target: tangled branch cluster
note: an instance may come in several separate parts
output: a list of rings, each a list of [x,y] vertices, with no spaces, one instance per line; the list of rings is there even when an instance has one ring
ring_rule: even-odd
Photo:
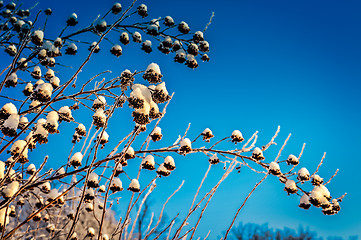
[[[13,2],[5,4],[0,0],[1,21],[0,44],[12,58],[12,63],[0,74],[5,76],[0,85],[0,91],[4,91],[3,87],[21,91],[24,96],[0,96],[9,101],[0,108],[1,154],[8,157],[6,161],[0,161],[0,227],[2,239],[30,238],[51,239],[82,239],[86,237],[101,239],[131,239],[136,236],[142,239],[165,237],[174,239],[193,238],[205,210],[220,185],[234,169],[246,167],[263,176],[262,180],[255,186],[237,212],[224,238],[225,240],[240,210],[254,190],[269,175],[276,175],[284,185],[288,194],[302,194],[299,207],[307,209],[312,205],[322,208],[323,214],[336,214],[340,209],[339,203],[344,196],[332,199],[327,189],[323,180],[317,173],[323,159],[316,171],[311,175],[305,167],[294,173],[303,152],[297,157],[291,154],[285,161],[278,160],[288,138],[273,161],[267,161],[266,151],[274,142],[279,130],[267,145],[257,148],[258,131],[246,140],[238,130],[214,143],[210,143],[214,135],[208,127],[193,141],[186,137],[188,130],[172,145],[150,150],[151,142],[162,141],[163,134],[159,124],[172,97],[168,92],[160,68],[157,63],[152,63],[143,71],[131,71],[126,69],[117,77],[95,81],[111,72],[104,71],[77,86],[77,77],[92,55],[99,52],[104,41],[111,43],[110,53],[118,57],[122,55],[123,48],[106,37],[110,31],[119,33],[119,41],[124,46],[130,43],[130,35],[134,43],[141,43],[141,49],[148,53],[152,52],[152,41],[141,39],[144,35],[159,43],[157,48],[164,54],[175,53],[174,61],[182,63],[191,68],[198,67],[197,56],[208,62],[209,43],[204,39],[204,31],[191,32],[190,27],[184,21],[176,24],[171,16],[131,24],[124,22],[140,15],[142,19],[148,16],[147,6],[143,4],[135,7],[135,0],[125,10],[119,2],[87,27],[71,32],[72,27],[78,24],[78,16],[74,13],[66,19],[66,25],[55,39],[46,38],[47,19],[53,14],[51,8],[37,13],[34,20],[30,21],[32,9],[25,9]],[[140,228],[135,232],[141,210],[146,200],[156,187],[157,178],[169,176],[176,168],[175,160],[183,155],[203,153],[209,161],[209,167],[195,195],[185,218],[176,224],[175,216],[164,229],[159,229],[165,207],[170,199],[182,187],[183,182],[166,201],[157,220],[152,217],[145,231]],[[72,137],[62,136],[62,140],[73,143],[68,159],[57,169],[44,170],[47,160],[56,156],[47,156],[38,168],[32,158],[37,146],[58,139],[51,134],[61,134],[62,126],[75,128]],[[114,113],[126,107],[125,102],[131,108],[135,127],[130,133],[119,140],[116,146],[108,147],[111,134],[108,124],[114,117]],[[77,55],[78,46],[74,43],[88,46],[90,52],[69,80],[63,81],[54,68],[63,66],[57,62],[63,54]],[[212,166],[223,163],[225,171],[216,185],[198,201],[197,196]],[[121,218],[115,221],[108,214],[113,206],[125,194],[131,194],[127,210]],[[127,164],[136,164],[135,158],[141,159],[137,176],[127,173]],[[91,43],[76,40],[72,38],[89,32],[97,40]],[[153,170],[153,179],[148,183],[139,182],[140,174],[150,174]],[[315,189],[308,191],[303,189],[303,184],[310,180]],[[221,142],[229,142],[230,149],[222,150],[217,148]],[[82,123],[87,116],[93,120],[88,128]],[[196,225],[188,227],[188,220],[195,215]],[[284,162],[292,166],[287,172],[279,165]],[[99,158],[99,151],[106,152],[106,158]],[[142,142],[140,148],[134,150],[135,142]],[[241,149],[235,148],[233,144],[244,143]],[[196,147],[201,136],[205,142]],[[108,20],[112,15],[118,16],[116,20]],[[76,118],[76,112],[81,112],[82,117]],[[201,212],[198,216],[194,214],[199,208]],[[138,211],[133,207],[139,203]]]

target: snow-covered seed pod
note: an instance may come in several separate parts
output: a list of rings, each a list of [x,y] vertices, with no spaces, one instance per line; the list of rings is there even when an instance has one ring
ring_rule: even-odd
[[[78,17],[76,13],[73,13],[68,17],[66,22],[68,26],[75,26],[78,22]]]
[[[102,240],[109,240],[110,239],[108,235],[106,234],[102,234]]]
[[[32,219],[34,222],[37,222],[41,220],[42,218],[41,212],[38,212],[37,215],[36,213]]]
[[[317,186],[323,184],[324,181],[323,178],[322,179],[319,175],[315,174],[316,175],[313,175],[311,183],[313,184],[311,185]]]
[[[59,116],[57,112],[55,111],[50,111],[52,112],[48,113],[46,123],[44,124],[44,128],[51,134],[55,133],[59,133],[58,128],[59,123],[58,125]]]
[[[41,191],[45,193],[49,193],[50,192],[51,186],[50,182],[45,182],[43,183],[39,186]]]
[[[41,77],[41,68],[39,66],[35,66],[32,72],[31,71],[31,76],[35,79],[40,79]]]
[[[310,203],[316,207],[320,207],[323,197],[324,198],[323,194],[319,191],[320,190],[315,188],[311,191],[309,199]]]
[[[132,179],[130,184],[127,190],[129,190],[133,192],[140,192],[140,185],[138,179]]]
[[[46,227],[46,231],[50,233],[51,233],[55,231],[55,225],[53,224],[48,224]]]
[[[220,161],[220,160],[217,155],[216,152],[215,154],[211,154],[213,155],[208,159],[209,163],[214,165],[219,163]]]
[[[124,151],[126,150],[124,157],[126,159],[131,159],[135,158],[135,154],[134,150],[130,145],[127,150],[125,149],[122,150]]]
[[[116,44],[115,45],[114,44],[110,50],[111,53],[117,57],[121,56],[122,54],[122,49],[120,45]]]
[[[12,103],[6,103],[0,110],[0,119],[7,119],[10,115],[15,114],[17,114],[17,110],[16,106]]]
[[[82,124],[80,124],[76,127],[75,132],[80,136],[86,136],[86,127]]]
[[[195,55],[189,54],[187,54],[187,59],[185,65],[192,69],[194,69],[198,67],[198,64],[194,56]]]
[[[13,2],[11,2],[7,4],[6,7],[7,9],[11,10],[15,10],[16,4]]]
[[[56,77],[51,78],[50,81],[51,86],[52,84],[53,89],[57,89],[55,88],[59,87],[60,83],[60,79],[59,78],[55,76]]]
[[[202,31],[196,31],[193,36],[193,40],[196,44],[197,43],[204,40],[204,35]]]
[[[30,96],[33,92],[34,88],[32,83],[27,83],[27,84],[24,89],[23,92],[25,96]]]
[[[184,155],[192,151],[192,149],[191,142],[189,138],[184,138],[180,143],[179,153]]]
[[[64,168],[62,166],[61,168],[57,170],[55,175],[58,176],[62,175],[66,173]]]
[[[142,50],[149,54],[150,53],[152,52],[152,42],[148,40],[147,40],[143,42],[141,47],[141,51]]]
[[[76,152],[71,158],[69,164],[74,167],[82,166],[81,165],[81,163],[83,156],[81,152]]]
[[[28,149],[32,150],[36,148],[36,142],[33,136],[34,136],[34,132],[32,131],[26,136],[25,141],[26,141],[28,145]]]
[[[98,175],[94,172],[93,172],[89,174],[89,179],[87,185],[88,187],[93,188],[97,188],[99,186],[99,182]]]
[[[147,7],[145,4],[140,4],[142,5],[138,6],[137,11],[139,15],[143,18],[148,16]]]
[[[176,168],[174,159],[172,158],[174,157],[168,156],[164,159],[163,167],[164,166],[167,170],[172,171]]]
[[[158,50],[165,54],[169,54],[171,50],[170,49],[169,47],[165,47],[163,42],[162,42],[158,45],[157,49],[158,47]]]
[[[26,58],[20,58],[17,63],[17,67],[21,70],[23,70],[23,71],[27,69],[28,65],[27,60]]]
[[[59,37],[57,37],[54,41],[53,45],[56,47],[62,48],[61,47],[63,46],[63,42],[61,38]]]
[[[111,9],[112,13],[116,15],[117,14],[121,12],[122,10],[122,5],[119,3],[115,3],[112,7]]]
[[[164,163],[162,163],[158,168],[156,171],[157,174],[161,176],[165,176],[165,177],[170,175],[171,172],[164,166]]]
[[[133,121],[141,125],[145,125],[149,123],[150,123],[149,115],[150,113],[150,106],[148,102],[144,102],[144,106],[143,107],[139,109],[135,109],[132,113],[133,119]]]
[[[144,74],[143,73],[143,78],[149,82],[149,83],[154,84],[152,83],[157,83],[161,82],[161,78],[164,76],[161,73],[160,69],[158,64],[154,63],[150,63],[152,64],[149,64]]]
[[[14,44],[10,44],[10,46],[9,44],[5,50],[5,52],[9,54],[11,56],[15,56],[17,52],[17,49],[15,45]]]
[[[85,205],[85,210],[88,212],[92,212],[94,210],[94,206],[93,203],[89,202],[88,201]]]
[[[11,73],[9,77],[7,78],[5,83],[5,87],[9,88],[10,87],[16,87],[16,86],[18,82],[18,78],[16,73],[14,72],[15,73]]]
[[[132,35],[133,42],[140,43],[142,42],[142,37],[140,33],[136,31],[136,33],[135,31]]]
[[[123,71],[120,76],[121,88],[123,91],[127,90],[127,88],[130,84],[134,82],[134,78],[133,75],[130,70],[127,69]]]
[[[34,31],[34,32],[31,37],[31,41],[36,45],[41,46],[43,44],[44,32],[41,30],[38,30]]]
[[[252,153],[252,158],[254,158],[256,160],[264,160],[265,158],[263,155],[263,154],[262,150],[258,147],[254,148],[254,149]]]
[[[309,181],[310,179],[310,175],[309,171],[305,168],[301,168],[298,172],[298,174],[297,179],[303,183],[306,181]]]
[[[97,46],[97,42],[93,42],[89,47],[88,49],[89,51],[93,50],[94,53],[98,53],[100,50],[100,48],[99,43]]]
[[[186,34],[190,32],[190,29],[187,23],[183,21],[181,21],[178,26],[178,29],[181,33]]]
[[[145,132],[147,129],[146,125],[141,125],[137,123],[135,125],[135,130],[139,129],[139,132]]]
[[[31,96],[32,99],[42,102],[46,102],[50,100],[52,95],[53,88],[52,84],[48,83],[43,83],[39,85],[35,88],[35,89]]]
[[[104,109],[106,104],[106,99],[102,96],[97,96],[97,97],[93,102],[92,108],[94,109],[98,109],[100,108]]]
[[[334,211],[332,205],[328,206],[327,208],[323,208],[322,211],[323,214],[326,215],[333,215],[339,213],[336,211]]]
[[[167,48],[172,48],[173,44],[171,37],[167,36],[167,38],[166,36],[162,42],[163,46]]]
[[[53,201],[57,198],[59,197],[59,193],[57,189],[52,189],[48,192],[47,199],[47,203],[49,203]]]
[[[158,84],[152,92],[152,100],[156,103],[163,103],[171,99],[171,97],[168,92],[165,85],[165,82],[161,82],[163,83]]]
[[[40,144],[46,144],[48,141],[47,136],[48,138],[48,130],[43,126],[46,124],[46,120],[42,118],[38,120],[36,125],[36,129],[32,137],[34,140],[34,141],[39,143]]]
[[[44,78],[48,81],[50,81],[51,78],[55,77],[55,74],[53,70],[52,69],[48,69],[45,75],[44,74]]]
[[[70,108],[68,106],[64,106],[62,107],[58,110],[59,118],[59,122],[65,121],[67,122],[74,121],[74,117],[73,119],[72,114]]]
[[[19,21],[18,19],[14,25],[14,29],[16,32],[20,32],[23,26],[26,24],[23,20],[19,19]],[[3,13],[4,15],[4,12]]]
[[[28,158],[28,151],[27,142],[23,140],[17,140],[12,146],[10,150],[10,153],[14,160],[18,158],[18,162],[24,164],[22,163],[26,163],[29,161]]]
[[[129,106],[135,109],[140,109],[144,107],[145,103],[145,99],[143,94],[140,88],[134,88],[132,92],[130,93],[130,97],[128,99]]]
[[[291,154],[292,155],[289,155],[286,161],[288,165],[297,165],[299,164],[299,160],[296,156]]]
[[[116,168],[112,171],[114,171],[114,176],[117,177],[122,173],[124,172],[122,166],[122,164],[118,164]]]
[[[75,232],[74,231],[70,238],[70,240],[78,240],[77,233]]]
[[[48,8],[44,10],[44,13],[49,16],[50,15],[52,14],[52,10],[49,8]]]
[[[309,200],[309,196],[306,194],[305,194],[301,197],[299,207],[305,209],[309,209],[311,205],[310,201]]]
[[[95,25],[95,27],[96,31],[101,32],[102,32],[106,31],[107,27],[107,24],[105,20],[103,19],[101,19],[97,21]]]
[[[173,18],[170,16],[166,16],[164,20],[164,25],[168,27],[173,26],[175,24]]]
[[[99,190],[100,193],[102,193],[106,192],[106,188],[105,185],[101,185],[98,190]]]
[[[19,188],[19,182],[17,181],[12,181],[11,183],[6,185],[4,189],[3,189],[1,193],[5,200],[6,200],[12,197],[18,192]]]
[[[161,117],[162,115],[162,114],[159,110],[159,108],[157,104],[153,101],[151,101],[150,104],[150,108],[149,117],[152,119],[156,119]]]
[[[38,54],[37,57],[40,61],[42,61],[46,59],[47,55],[47,50],[45,49],[41,49]]]
[[[1,128],[1,132],[6,136],[12,137],[16,136],[16,131],[18,127],[19,121],[19,116],[16,112],[15,114],[11,114],[3,123],[0,127]]]
[[[205,62],[203,61],[209,62],[210,58],[209,57],[207,54],[203,54],[201,58],[202,61]]]
[[[188,53],[193,55],[196,56],[198,55],[198,46],[194,43],[190,43],[188,46],[187,51]]]
[[[332,209],[337,212],[340,211],[341,208],[337,199],[332,199]]]
[[[159,127],[158,127],[154,128],[154,129],[150,135],[151,139],[155,142],[161,140],[162,136],[163,136],[161,130],[161,128]]]
[[[209,43],[206,41],[202,41],[200,42],[199,43],[199,50],[203,52],[209,52]]]
[[[120,42],[125,45],[129,44],[130,40],[129,41],[129,36],[127,32],[122,32],[120,36]]]
[[[8,211],[9,211],[9,216],[12,217],[16,217],[16,209],[14,205],[11,205]]]
[[[326,199],[330,200],[331,198],[330,192],[329,191],[326,186],[321,184],[322,185],[316,186],[315,185],[314,190],[316,190],[320,192]]]
[[[154,157],[151,155],[147,155],[142,161],[141,165],[143,169],[154,170],[155,168],[155,164]]]
[[[94,191],[92,188],[87,188],[89,189],[86,189],[84,197],[84,199],[86,202],[90,202],[90,201],[94,200],[95,196]]]
[[[277,176],[281,174],[281,172],[280,167],[278,163],[273,161],[273,162],[270,163],[269,168],[269,172],[274,175]]]
[[[284,190],[287,191],[288,194],[293,194],[297,192],[297,186],[294,180],[287,180],[285,184],[285,186]]]
[[[212,132],[209,128],[206,128],[201,134],[202,137],[203,135],[203,140],[207,142],[210,142],[210,139],[214,137],[213,133]]]
[[[36,172],[36,168],[34,164],[30,164],[27,168],[26,173],[30,175],[32,175]]]
[[[179,49],[178,51],[177,49],[174,59],[175,62],[184,63],[186,60],[186,53],[183,49]]]
[[[75,55],[77,52],[77,47],[74,43],[70,43],[67,47],[65,51],[65,54],[71,55]]]
[[[93,237],[95,236],[95,232],[94,228],[90,227],[87,229],[87,236],[92,238]]]
[[[107,132],[105,130],[103,133],[99,133],[98,137],[97,135],[97,140],[100,139],[99,144],[100,142],[101,148],[102,149],[103,149],[105,145],[105,144],[109,142],[109,136]]]
[[[110,187],[110,189],[113,193],[116,192],[121,191],[123,190],[122,183],[120,179],[116,177],[117,178],[113,178],[112,183]]]
[[[174,41],[172,50],[173,52],[177,52],[177,51],[182,49],[183,51],[182,47],[182,43],[177,40],[175,41]]]
[[[321,202],[320,206],[324,209],[330,208],[331,207],[332,209],[332,206],[328,199],[324,197],[322,199],[321,197]]]
[[[47,66],[50,67],[54,67],[56,62],[55,59],[56,58],[51,57],[49,58],[47,58]]]

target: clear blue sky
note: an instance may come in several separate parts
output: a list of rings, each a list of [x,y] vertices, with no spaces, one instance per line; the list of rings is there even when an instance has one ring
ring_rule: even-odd
[[[242,131],[245,137],[250,137],[255,130],[259,130],[259,147],[269,141],[277,127],[282,125],[277,147],[273,147],[265,156],[272,160],[289,132],[293,134],[282,157],[287,157],[290,153],[298,154],[303,143],[307,144],[300,166],[306,166],[313,172],[324,152],[328,153],[319,173],[327,180],[339,168],[339,175],[328,185],[332,196],[338,197],[347,191],[348,195],[342,203],[340,213],[335,216],[324,216],[319,209],[313,208],[307,211],[298,208],[299,197],[289,196],[283,191],[283,185],[274,177],[270,177],[254,194],[242,211],[237,221],[261,223],[268,222],[271,227],[286,227],[296,228],[301,224],[314,230],[323,236],[340,236],[361,235],[360,181],[359,177],[361,136],[360,85],[361,2],[354,0],[345,1],[323,0],[316,1],[256,0],[222,1],[204,0],[190,1],[138,1],[147,4],[150,18],[171,15],[176,22],[186,21],[192,30],[203,30],[213,10],[216,16],[204,36],[210,43],[210,63],[200,63],[199,69],[192,70],[173,62],[172,56],[163,56],[156,50],[148,56],[132,44],[123,48],[124,54],[118,59],[106,53],[111,44],[104,44],[103,54],[95,57],[79,76],[79,82],[105,69],[113,70],[112,76],[118,76],[123,69],[142,70],[151,62],[157,62],[160,66],[170,93],[175,91],[175,97],[169,106],[167,114],[160,125],[165,133],[163,144],[171,143],[192,123],[189,135],[192,139],[207,127],[211,128],[217,139],[227,136],[235,129]],[[198,232],[202,236],[212,229],[211,239],[216,238],[227,228],[235,212],[245,195],[261,177],[245,169],[239,174],[233,173],[216,194],[207,211]],[[154,200],[156,205],[179,185],[182,179],[186,179],[185,187],[170,203],[166,213],[172,218],[183,206],[187,209],[194,193],[208,165],[206,157],[200,156],[176,157],[177,170],[166,180],[161,178]],[[41,1],[37,9],[51,7],[55,13],[49,21],[49,26],[56,24],[49,35],[56,36],[67,16],[76,11],[79,17],[79,26],[84,26],[99,14],[105,12],[113,5],[113,1]],[[115,115],[118,119],[111,123],[123,136],[131,127],[129,110]],[[222,166],[214,166],[204,188],[208,189],[222,174]],[[63,80],[74,70],[66,69],[69,73],[57,74]],[[67,132],[71,135],[73,131],[61,126],[60,131]],[[66,66],[72,63],[71,57],[65,56]],[[55,144],[43,148],[50,151],[56,148]],[[123,6],[127,6],[130,1],[122,1]],[[84,45],[80,52],[88,51]],[[56,142],[60,137],[51,136]],[[119,43],[114,33],[114,42]],[[221,147],[235,147],[230,144]],[[68,153],[69,146],[63,146]],[[60,71],[65,71],[60,67],[56,67]],[[162,145],[157,143],[154,147]]]

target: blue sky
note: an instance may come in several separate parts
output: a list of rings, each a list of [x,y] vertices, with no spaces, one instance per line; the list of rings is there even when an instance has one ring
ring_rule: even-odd
[[[160,66],[169,91],[176,94],[169,106],[166,116],[160,124],[165,134],[163,142],[154,144],[153,147],[171,143],[184,131],[191,121],[190,138],[197,136],[206,127],[211,128],[217,139],[227,136],[235,129],[239,129],[246,138],[259,131],[259,147],[268,142],[279,124],[282,128],[276,146],[272,147],[266,155],[270,159],[274,158],[288,133],[293,133],[289,143],[282,155],[283,159],[292,153],[298,155],[303,143],[307,143],[300,166],[305,166],[313,172],[324,152],[328,152],[325,161],[320,170],[320,175],[327,179],[339,168],[339,175],[328,185],[332,196],[338,197],[347,191],[348,195],[342,203],[340,213],[335,216],[323,216],[320,209],[313,208],[307,211],[298,208],[299,197],[287,196],[278,180],[271,176],[254,194],[242,211],[237,221],[261,223],[268,222],[271,227],[286,227],[296,228],[301,224],[314,230],[323,236],[336,235],[340,236],[361,235],[361,226],[359,200],[361,196],[359,179],[361,134],[360,56],[361,28],[360,1],[287,1],[283,0],[267,1],[242,0],[238,1],[184,0],[180,2],[158,0],[138,2],[147,4],[150,18],[169,15],[177,22],[185,20],[192,30],[203,30],[213,10],[216,14],[204,37],[210,44],[210,63],[201,63],[198,69],[192,70],[173,62],[172,56],[164,56],[156,50],[150,55],[143,53],[133,44],[123,47],[124,55],[117,59],[109,54],[96,55],[79,76],[80,81],[105,69],[112,69],[112,76],[118,76],[124,69],[143,70],[150,62],[157,62]],[[211,239],[216,238],[227,228],[236,210],[248,192],[261,177],[243,168],[242,174],[232,174],[216,194],[208,209],[197,233],[202,237],[212,228]],[[154,195],[155,204],[154,209],[179,185],[182,179],[186,179],[185,185],[178,197],[173,199],[167,210],[168,217],[173,217],[182,205],[186,209],[208,165],[205,156],[184,157],[176,156],[177,169],[166,181],[160,178],[158,191]],[[113,1],[41,1],[37,8],[51,7],[54,12],[48,26],[57,25],[48,32],[53,38],[59,32],[67,16],[75,11],[79,17],[79,26],[83,26],[96,17],[98,13],[104,14],[112,5]],[[124,113],[116,113],[117,121],[109,124],[123,136],[131,127],[129,110]],[[209,189],[222,174],[222,166],[215,166],[207,179],[204,189]],[[68,65],[78,66],[79,62],[65,55],[62,60]],[[67,73],[59,73],[60,79],[66,79],[74,70],[66,68]],[[49,152],[57,148],[55,144],[43,148]],[[235,146],[229,143],[221,146],[229,149]],[[72,130],[63,127],[62,131],[72,134]],[[84,53],[88,50],[83,46],[79,53]],[[104,53],[111,47],[104,45]],[[127,6],[130,1],[124,1],[122,6]],[[117,33],[112,37],[117,44]],[[1,60],[2,66],[7,65],[6,61]],[[55,142],[61,138],[53,136]],[[140,17],[135,17],[136,21],[141,21]],[[64,68],[56,67],[63,72]]]

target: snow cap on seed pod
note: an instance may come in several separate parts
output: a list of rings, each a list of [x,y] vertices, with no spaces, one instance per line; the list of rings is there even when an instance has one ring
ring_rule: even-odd
[[[78,17],[76,13],[72,13],[68,18],[67,21],[67,25],[70,26],[75,26],[78,22]]]
[[[310,175],[309,171],[305,168],[304,167],[302,168],[298,171],[298,174],[297,179],[301,181],[303,184],[306,181],[310,180]]]
[[[15,114],[11,114],[3,123],[1,127],[0,125],[1,131],[5,136],[14,137],[16,136],[16,132],[19,124],[19,116],[16,112]]]
[[[208,159],[210,160],[208,160],[210,164],[216,164],[220,162],[220,161],[216,153],[215,154],[211,154],[213,155]]]
[[[306,194],[305,194],[301,197],[299,207],[305,209],[309,209],[311,205],[310,201],[309,200],[309,196]]]
[[[185,138],[180,142],[180,146],[179,151],[181,154],[185,154],[189,153],[192,149],[191,142],[189,138]]]
[[[113,193],[115,192],[122,191],[123,189],[121,180],[119,178],[115,177],[114,179],[113,177],[112,183],[110,187],[110,189]]]
[[[130,184],[128,188],[128,190],[132,191],[133,192],[139,192],[140,190],[140,185],[138,180],[136,179],[132,179]]]
[[[242,133],[238,130],[235,130],[233,131],[231,136],[232,142],[236,143],[241,142],[244,140]]]
[[[27,168],[26,173],[30,175],[32,175],[36,172],[36,168],[34,164],[30,164]]]
[[[254,148],[254,149],[252,153],[252,158],[253,158],[257,160],[262,160],[266,159],[264,158],[262,150],[258,147]]]
[[[106,99],[102,96],[97,96],[97,97],[93,102],[92,108],[94,109],[103,108],[103,110],[106,104]]]
[[[203,136],[203,140],[206,140],[204,141],[209,142],[211,138],[215,137],[214,136],[212,132],[209,128],[207,128],[200,134]]]
[[[77,47],[74,43],[70,43],[67,47],[66,51],[65,49],[65,54],[71,55],[75,55],[77,52]]]
[[[181,33],[186,34],[190,32],[190,29],[187,23],[183,21],[181,21],[178,26],[178,29]]]
[[[187,59],[185,65],[192,69],[194,69],[198,67],[198,65],[197,60],[196,60],[194,55],[190,54],[187,54]]]
[[[315,174],[316,175],[313,175],[312,179],[312,183],[311,181],[312,185],[313,185],[317,186],[323,184],[324,181],[323,178],[322,179],[319,175]]]
[[[135,154],[134,150],[130,145],[127,150],[125,149],[123,149],[123,153],[125,150],[125,153],[124,158],[126,159],[130,159],[135,158]]]
[[[93,172],[89,174],[88,186],[89,187],[93,188],[97,188],[99,186],[99,182],[98,175],[94,172]]]
[[[174,170],[176,168],[174,159],[172,158],[174,157],[168,156],[164,159],[164,163],[163,164],[166,169],[170,171]]]
[[[81,163],[83,156],[81,152],[77,152],[71,157],[70,162],[70,166],[71,164],[74,168],[75,167],[81,166]]]
[[[18,82],[18,78],[16,73],[14,72],[15,73],[11,73],[9,77],[7,78],[5,83],[5,87],[9,88],[10,87],[16,87],[16,86]]]
[[[285,189],[283,190],[287,191],[288,194],[293,194],[297,192],[297,188],[296,184],[294,180],[287,180],[285,184]]]
[[[107,24],[105,20],[103,19],[101,19],[97,21],[95,25],[95,29],[100,32],[104,32],[107,28]]]
[[[274,175],[276,175],[276,176],[281,174],[281,172],[280,167],[278,163],[273,161],[273,162],[270,163],[269,168],[269,172]]]
[[[154,83],[158,83],[162,81],[161,78],[164,76],[161,73],[159,65],[155,63],[150,63],[152,64],[149,64],[144,74],[143,73],[143,78],[148,81],[148,82],[152,84]]]
[[[152,51],[152,42],[148,40],[147,40],[143,42],[141,48],[141,50],[145,51],[147,53],[151,53]]]
[[[114,45],[113,45],[110,51],[111,53],[117,57],[121,56],[122,54],[122,49],[120,45],[116,44]]]
[[[113,14],[117,14],[121,12],[122,10],[122,5],[120,3],[116,3],[112,6],[111,10]]]
[[[133,41],[137,43],[141,43],[142,41],[142,37],[140,33],[136,31],[136,33],[135,31],[132,35]]]
[[[171,172],[166,168],[165,167],[163,162],[158,168],[156,172],[158,175],[163,176],[169,176]]]
[[[292,155],[289,155],[286,161],[288,165],[298,165],[299,161],[297,157],[296,156],[291,154]]]
[[[150,135],[151,139],[155,142],[161,140],[162,136],[163,136],[161,130],[161,128],[157,126],[155,129],[154,127],[154,129]]]
[[[155,168],[155,164],[154,157],[152,155],[148,155],[143,159],[141,164],[143,169],[154,170]]]
[[[145,4],[140,4],[142,5],[138,6],[137,11],[139,15],[143,18],[148,16],[147,7]]]
[[[125,45],[129,44],[130,40],[129,39],[129,34],[126,32],[122,32],[120,36],[120,42]]]

